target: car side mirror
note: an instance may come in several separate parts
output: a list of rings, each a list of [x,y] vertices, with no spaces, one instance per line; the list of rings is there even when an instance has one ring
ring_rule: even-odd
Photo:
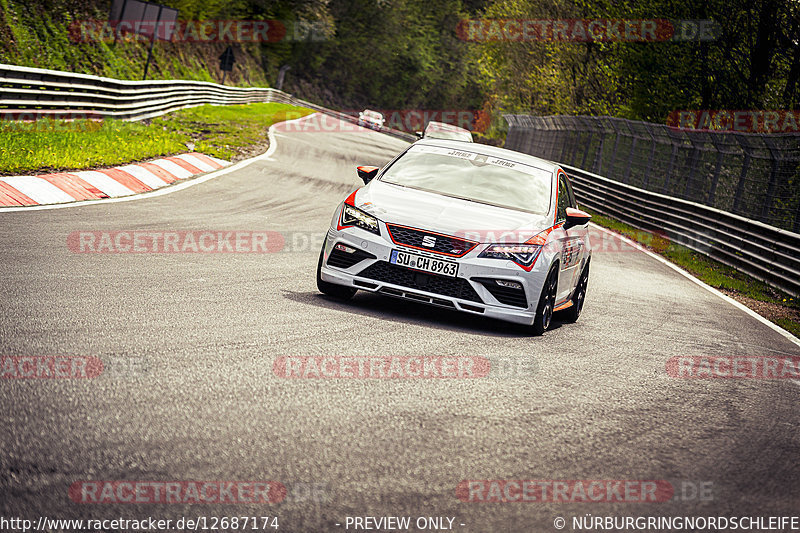
[[[374,178],[377,174],[379,167],[369,166],[358,166],[357,169],[358,176],[361,178],[365,185]]]
[[[564,230],[577,226],[582,226],[587,224],[591,220],[591,215],[583,211],[574,208],[568,207],[566,210],[566,221],[564,225]]]

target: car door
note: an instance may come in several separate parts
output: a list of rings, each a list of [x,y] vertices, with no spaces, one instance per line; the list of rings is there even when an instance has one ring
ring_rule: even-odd
[[[557,303],[561,303],[569,298],[579,278],[581,269],[586,255],[587,225],[570,228],[559,232],[559,255],[560,266],[557,296]],[[566,221],[566,207],[578,208],[575,199],[568,177],[564,171],[559,168],[558,173],[558,189],[556,223],[561,224]]]

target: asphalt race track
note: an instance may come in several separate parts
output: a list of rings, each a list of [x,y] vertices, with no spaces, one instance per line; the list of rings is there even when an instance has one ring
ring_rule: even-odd
[[[674,356],[799,356],[800,347],[746,313],[644,253],[632,250],[595,252],[585,310],[577,324],[559,325],[537,338],[523,328],[360,292],[346,304],[319,295],[314,281],[320,243],[337,203],[359,185],[355,165],[383,165],[406,145],[401,141],[373,131],[277,133],[273,156],[197,185],[156,198],[62,209],[1,213],[0,356],[89,356],[101,359],[107,371],[92,379],[0,379],[0,512],[6,517],[173,519],[184,517],[278,516],[280,532],[356,530],[347,517],[451,517],[457,531],[555,531],[554,519],[564,517],[570,532],[572,516],[775,516],[796,514],[800,504],[800,385],[789,379],[675,379],[664,368]],[[290,356],[381,356],[482,357],[517,365],[504,374],[468,379],[286,379],[273,372],[275,358]],[[174,481],[197,480],[272,480],[284,484],[288,493],[281,503],[75,503],[69,487],[80,480]],[[72,232],[268,231],[281,233],[285,245],[272,253],[75,253],[67,244]],[[674,488],[667,501],[578,501],[488,502],[462,501],[455,492],[461,480],[659,480]]]

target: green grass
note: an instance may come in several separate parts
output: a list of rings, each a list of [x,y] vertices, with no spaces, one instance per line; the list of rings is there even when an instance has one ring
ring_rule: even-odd
[[[186,136],[194,142],[196,151],[226,159],[231,159],[241,153],[246,152],[248,147],[265,143],[267,128],[277,122],[299,118],[313,112],[313,110],[284,104],[271,103],[267,104],[253,104],[234,106],[212,106],[208,105],[184,110],[154,120],[152,124],[156,129],[160,128],[167,132]]]
[[[234,159],[237,155],[251,153],[254,147],[265,146],[267,128],[274,123],[306,115],[312,110],[278,103],[265,103],[231,106],[205,106],[177,111],[145,123],[137,123],[114,120],[97,121],[77,120],[72,122],[44,120],[33,123],[9,122],[0,125],[0,174],[29,174],[67,170],[79,170],[120,164],[190,151],[186,144],[194,143],[194,150],[225,159]]]
[[[712,287],[743,297],[744,303],[794,335],[800,337],[800,301],[750,276],[679,244],[673,242],[661,235],[637,229],[617,220],[587,210],[592,216],[592,222],[623,235],[650,248]],[[767,303],[766,307],[754,304],[748,300]]]
[[[176,133],[161,131],[156,132],[144,125],[111,120],[102,122],[83,120],[71,122],[47,120],[29,124],[9,123],[0,125],[0,172],[7,174],[24,174],[34,172],[83,169],[106,165],[111,165],[179,152],[187,149],[182,143],[183,138]]]

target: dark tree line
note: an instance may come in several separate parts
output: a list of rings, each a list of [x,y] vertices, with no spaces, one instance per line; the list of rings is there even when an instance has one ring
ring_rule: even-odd
[[[253,0],[161,0],[179,9],[182,19],[272,19],[284,22],[291,37],[282,41],[237,47],[237,53],[248,58],[239,67],[259,70],[233,79],[275,82],[280,68],[289,65],[285,88],[299,95],[343,108],[371,106],[387,109],[485,109],[542,114],[582,114],[609,115],[663,122],[670,111],[684,109],[794,109],[800,102],[800,2],[794,0]],[[547,20],[596,19],[714,20],[718,32],[713,40],[676,40],[652,42],[466,41],[458,30],[461,20],[502,18]],[[65,68],[63,61],[85,71],[100,60],[85,61],[80,57],[89,54],[123,63],[111,48],[98,51],[77,47],[67,50],[58,34],[58,25],[84,17],[96,17],[108,13],[109,0],[0,0],[1,55],[9,62],[22,55],[15,47],[22,37],[43,40],[42,51],[28,43],[27,62],[50,68]],[[194,60],[212,70],[216,49],[202,53],[200,44],[179,48],[182,65]],[[34,14],[42,13],[44,23],[38,25]],[[303,40],[302,29],[313,28]],[[19,21],[18,13],[29,14]]]

